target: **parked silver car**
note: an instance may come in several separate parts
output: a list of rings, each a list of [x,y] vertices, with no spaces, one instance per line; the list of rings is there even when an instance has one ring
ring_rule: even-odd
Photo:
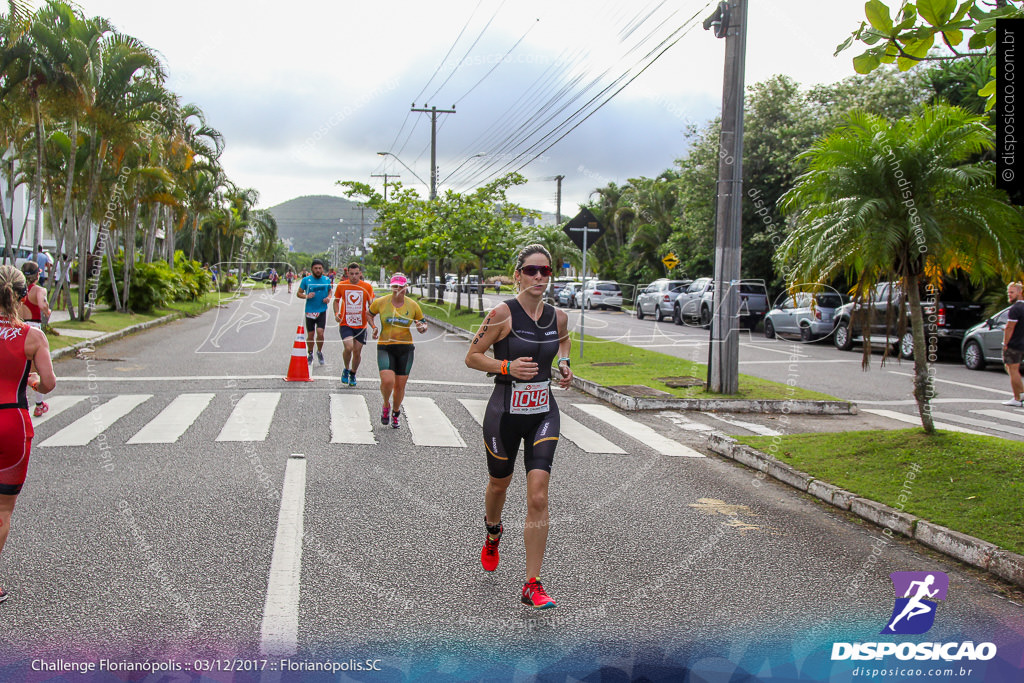
[[[585,289],[580,289],[575,296],[575,305],[589,309],[597,307],[622,309],[622,293],[620,287],[616,282],[600,280],[587,280]]]
[[[801,340],[807,342],[831,335],[835,328],[835,313],[844,303],[840,294],[832,292],[797,292],[782,296],[773,309],[766,315],[764,323],[764,335],[770,339],[778,335],[792,335],[799,336]]]
[[[698,320],[700,325],[705,328],[710,327],[713,316],[714,294],[714,278],[706,277],[695,280],[676,296],[672,309],[673,323],[682,324],[688,320]],[[750,330],[754,330],[767,313],[769,308],[766,285],[761,281],[751,280],[744,280],[739,283],[739,308],[737,312],[741,324]]]
[[[572,308],[575,306],[575,295],[582,288],[582,283],[571,282],[565,284],[557,290],[554,298],[557,305]]]
[[[1002,366],[1002,348],[1004,328],[1008,320],[1009,306],[991,318],[968,329],[962,342],[961,351],[963,360],[966,367],[973,370],[983,370],[988,362]]]
[[[673,313],[673,305],[677,295],[685,289],[692,281],[688,280],[674,280],[662,278],[652,282],[637,295],[635,304],[636,316],[640,320],[649,315],[654,316],[656,321],[660,322],[665,318],[671,318]]]

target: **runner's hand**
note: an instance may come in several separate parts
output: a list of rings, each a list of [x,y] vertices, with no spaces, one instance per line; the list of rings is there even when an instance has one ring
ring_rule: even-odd
[[[559,369],[561,377],[558,381],[559,386],[564,389],[568,389],[571,385],[573,374],[570,367],[568,365],[562,366],[560,364]]]
[[[416,325],[417,329],[420,333],[425,333],[428,328],[426,321],[416,321]]]
[[[38,386],[40,379],[39,375],[35,372],[31,372],[27,378],[27,385],[34,389]]]
[[[323,299],[322,303],[329,303],[330,299],[330,296],[328,296]]]
[[[518,379],[526,381],[535,377],[538,371],[538,364],[534,362],[532,357],[521,357],[512,361],[509,366],[509,374]]]
[[[379,329],[375,327],[374,326],[373,330],[372,338],[377,341],[379,333]]]

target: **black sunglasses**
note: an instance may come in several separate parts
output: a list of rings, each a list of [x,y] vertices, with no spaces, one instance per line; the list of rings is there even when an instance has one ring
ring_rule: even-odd
[[[520,268],[521,272],[528,276],[535,276],[538,274],[547,277],[551,276],[552,272],[552,268],[550,266],[542,265],[526,265]]]

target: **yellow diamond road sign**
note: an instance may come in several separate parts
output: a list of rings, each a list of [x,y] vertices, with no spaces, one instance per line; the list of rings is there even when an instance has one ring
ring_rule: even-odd
[[[669,269],[673,269],[681,263],[674,253],[668,253],[662,260],[663,264]]]

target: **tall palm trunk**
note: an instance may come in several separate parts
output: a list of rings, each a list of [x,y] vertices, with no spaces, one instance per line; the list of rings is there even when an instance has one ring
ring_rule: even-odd
[[[154,203],[150,205],[150,212],[148,226],[145,233],[145,238],[143,256],[144,263],[151,263],[154,259],[154,254],[157,228],[163,208],[160,204]]]
[[[935,434],[935,428],[931,412],[930,399],[933,393],[929,368],[927,345],[925,332],[924,319],[919,290],[919,275],[910,273],[907,277],[907,284],[913,340],[914,356],[914,395],[918,408],[924,430],[928,434]]]
[[[122,276],[122,299],[124,308],[128,311],[128,305],[131,280],[135,263],[135,246],[136,226],[140,202],[138,189],[136,189],[129,214],[128,221],[123,230],[124,236],[124,262]]]
[[[35,217],[34,234],[32,249],[34,256],[36,247],[40,245],[42,240],[42,189],[43,185],[42,172],[44,160],[43,130],[38,93],[32,99],[32,107],[35,124],[37,155],[34,193],[34,213]]]

